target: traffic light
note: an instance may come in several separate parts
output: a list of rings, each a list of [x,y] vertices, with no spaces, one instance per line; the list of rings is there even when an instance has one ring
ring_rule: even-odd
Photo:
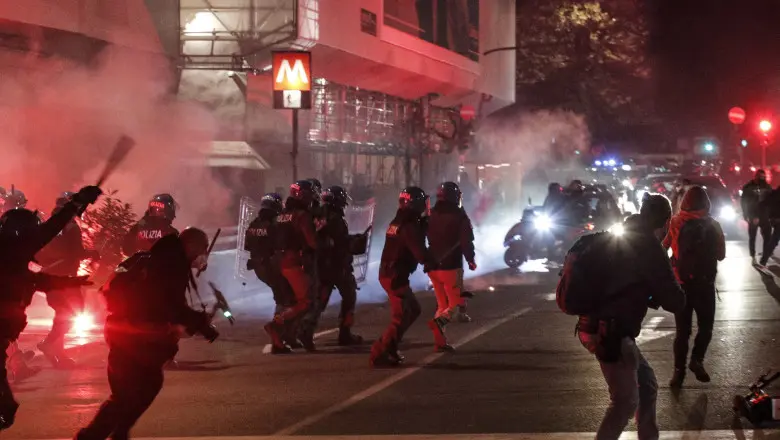
[[[768,134],[772,129],[773,125],[770,121],[766,120],[762,120],[759,124],[759,128],[764,134]]]

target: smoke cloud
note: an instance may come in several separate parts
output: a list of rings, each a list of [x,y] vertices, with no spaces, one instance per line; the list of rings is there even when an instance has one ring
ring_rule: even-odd
[[[26,194],[32,208],[50,211],[58,193],[94,183],[113,147],[123,133],[136,140],[136,146],[106,183],[106,189],[117,190],[117,197],[132,204],[138,214],[142,214],[150,197],[157,193],[170,192],[181,206],[176,223],[188,224],[217,223],[228,220],[226,209],[231,195],[213,176],[206,164],[207,152],[218,130],[216,119],[200,105],[178,99],[170,94],[172,78],[168,61],[154,55],[142,54],[118,47],[107,47],[88,68],[60,59],[21,56],[13,63],[0,63],[0,165],[0,186],[8,188],[13,184]]]

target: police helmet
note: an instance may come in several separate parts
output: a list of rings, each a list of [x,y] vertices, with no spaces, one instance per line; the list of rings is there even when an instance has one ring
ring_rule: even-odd
[[[300,180],[290,185],[290,190],[289,197],[303,202],[306,206],[310,206],[313,202],[315,198],[316,191],[313,183],[309,180]]]
[[[437,190],[437,201],[445,201],[453,203],[461,207],[462,201],[462,193],[458,185],[454,182],[449,181],[441,183]]]
[[[171,221],[176,218],[176,212],[178,205],[170,194],[166,193],[155,195],[149,203],[148,210],[149,215],[155,217],[161,217]]]
[[[55,204],[55,208],[61,208],[66,204],[71,201],[75,193],[68,191],[64,191],[66,192],[61,193],[56,200]]]
[[[283,205],[283,201],[281,196],[277,193],[269,193],[264,195],[260,203],[260,210],[270,210],[276,212],[277,214],[282,211]]]
[[[16,189],[12,188],[11,190],[0,194],[0,212],[4,212],[12,209],[21,208],[25,208],[28,201],[25,196],[24,193]]]
[[[427,210],[429,197],[421,188],[415,186],[411,186],[404,189],[399,195],[399,209],[409,209],[421,214]]]
[[[338,207],[343,209],[345,207],[351,202],[351,198],[347,192],[343,187],[339,186],[332,186],[327,188],[326,188],[322,195],[322,199],[324,203]]]
[[[23,208],[14,208],[5,212],[0,218],[0,240],[6,241],[19,240],[24,239],[36,233],[41,223],[40,218],[36,212]]]
[[[557,193],[561,193],[563,190],[562,186],[558,183],[557,182],[553,182],[548,185],[548,193],[553,194]]]

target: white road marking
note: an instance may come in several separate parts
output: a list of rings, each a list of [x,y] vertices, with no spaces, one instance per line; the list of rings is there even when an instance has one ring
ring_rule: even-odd
[[[596,433],[580,432],[564,433],[555,433],[464,434],[379,435],[309,436],[245,436],[203,437],[169,437],[135,438],[137,440],[445,440],[586,440],[592,440]],[[739,430],[684,431],[668,431],[660,433],[660,440],[758,440],[770,438],[780,432],[780,430]],[[637,432],[625,432],[619,440],[637,440]]]
[[[397,373],[339,403],[311,416],[305,418],[297,423],[276,432],[274,436],[291,435],[332,415],[342,411],[386,389],[418,371],[446,354],[447,353],[434,353],[429,355],[412,367],[404,368]],[[462,346],[481,336],[505,323],[510,321],[530,311],[531,307],[526,307],[512,314],[476,329],[458,342],[452,345],[456,348]],[[370,438],[364,435],[359,438]]]
[[[314,338],[315,340],[320,337],[337,332],[340,329],[336,328],[332,328],[332,329],[325,330],[314,334]],[[270,354],[272,346],[271,344],[266,344],[263,349],[262,353],[265,354]]]
[[[639,335],[636,339],[637,344],[640,344],[663,338],[675,334],[675,330],[657,330],[658,326],[665,320],[665,317],[654,317],[650,319],[648,323],[644,325]]]

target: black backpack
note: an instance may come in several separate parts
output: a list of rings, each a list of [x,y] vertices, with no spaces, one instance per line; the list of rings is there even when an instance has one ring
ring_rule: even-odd
[[[565,313],[571,315],[590,315],[596,313],[612,292],[612,278],[610,271],[614,270],[614,263],[620,258],[621,238],[609,232],[600,232],[583,236],[578,239],[566,255],[560,279],[556,289],[556,301],[559,308]]]
[[[100,289],[106,300],[106,306],[108,313],[119,317],[126,317],[137,316],[138,311],[134,309],[140,304],[144,304],[144,301],[139,301],[139,297],[147,291],[147,270],[151,254],[147,252],[138,252],[119,265],[106,283]]]
[[[711,218],[689,220],[684,223],[679,233],[677,246],[678,254],[674,256],[674,264],[681,283],[714,283],[717,274],[716,241]]]

